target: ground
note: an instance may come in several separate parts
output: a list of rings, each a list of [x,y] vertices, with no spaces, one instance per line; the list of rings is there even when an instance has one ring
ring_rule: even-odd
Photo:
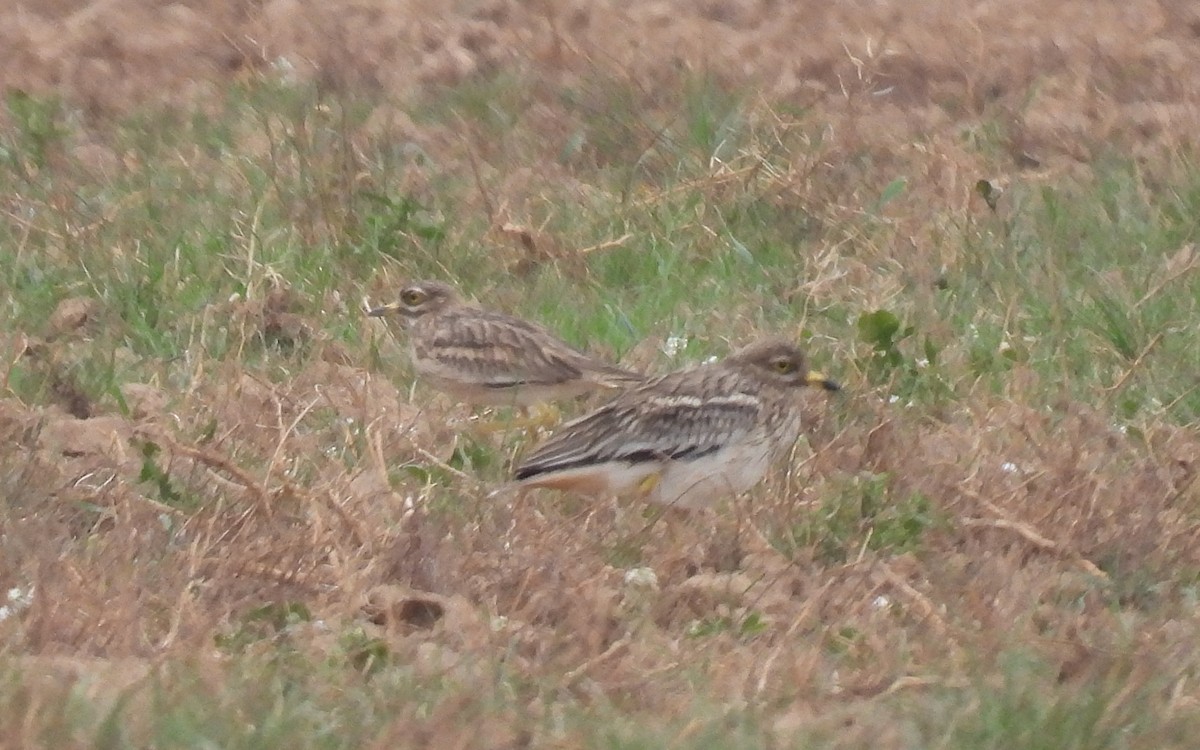
[[[1,714],[17,746],[399,747],[1192,747],[1200,725],[1200,520],[1197,361],[1200,72],[1200,7],[1191,2],[463,2],[58,2],[0,8],[0,286],[0,486]],[[805,397],[805,435],[760,487],[709,512],[662,515],[635,500],[516,492],[508,469],[539,435],[478,430],[479,415],[412,380],[400,328],[362,314],[414,276],[449,279],[478,301],[540,320],[580,347],[653,373],[719,356],[758,334],[792,334],[844,391]],[[596,400],[562,405],[569,417]]]

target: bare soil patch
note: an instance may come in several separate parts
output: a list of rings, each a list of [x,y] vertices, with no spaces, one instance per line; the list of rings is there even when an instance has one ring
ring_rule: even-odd
[[[157,3],[149,0],[105,0],[98,2],[14,3],[0,13],[0,87],[63,94],[90,115],[123,112],[143,102],[196,107],[242,75],[264,73],[319,81],[329,86],[369,89],[401,101],[423,89],[501,73],[542,77],[560,87],[599,70],[632,83],[652,102],[657,90],[674,86],[681,71],[702,71],[761,92],[773,102],[823,109],[836,131],[852,129],[868,140],[897,144],[983,116],[1008,122],[1011,157],[1021,163],[1047,163],[1060,158],[1087,160],[1099,145],[1117,143],[1138,151],[1191,145],[1200,83],[1200,10],[1186,0],[1137,0],[1125,3],[1062,2],[972,3],[944,0],[915,7],[905,2],[795,2],[744,1],[623,3],[613,2],[523,3],[507,0],[460,3],[366,0],[334,4],[294,0]]]

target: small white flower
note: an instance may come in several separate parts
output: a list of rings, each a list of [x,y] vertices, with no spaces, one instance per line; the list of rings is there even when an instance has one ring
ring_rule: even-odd
[[[703,362],[705,364],[713,364],[715,363],[720,359],[714,355],[706,358]]]
[[[1016,473],[1019,471],[1018,467],[1015,463],[1011,462],[1005,462],[1001,464],[1001,470],[1007,473]]]
[[[674,357],[687,346],[688,340],[686,336],[670,335],[666,339],[660,348],[667,357]]]
[[[888,403],[893,404],[897,403],[901,398],[897,395],[892,395],[888,397]]]
[[[26,591],[19,588],[12,588],[8,590],[6,598],[8,603],[0,607],[0,622],[23,611],[29,607],[33,599],[34,591],[32,587]]]
[[[877,610],[881,610],[890,607],[891,603],[890,598],[883,595],[879,595],[872,600],[871,607]]]
[[[638,567],[626,571],[624,575],[624,580],[625,584],[633,587],[657,589],[658,585],[658,581],[657,576],[653,569],[646,567]]]

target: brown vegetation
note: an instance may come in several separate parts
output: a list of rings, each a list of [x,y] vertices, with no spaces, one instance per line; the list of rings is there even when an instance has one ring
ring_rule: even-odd
[[[1200,36],[1200,10],[1188,0],[1135,0],[1123,3],[1063,2],[971,3],[943,0],[915,7],[905,2],[778,3],[767,0],[629,3],[607,2],[519,3],[508,0],[466,3],[366,0],[334,4],[293,0],[158,3],[147,0],[12,2],[0,15],[0,86],[34,92],[59,91],[95,117],[148,102],[196,105],[216,97],[229,80],[274,69],[277,75],[316,79],[330,86],[366,87],[402,100],[428,86],[452,84],[499,71],[542,77],[560,87],[604,69],[646,92],[673,87],[681,70],[702,71],[757,89],[771,102],[822,109],[833,130],[854,129],[867,139],[898,145],[985,116],[1007,123],[1009,148],[1016,164],[1088,159],[1097,144],[1120,141],[1135,149],[1181,145],[1196,119],[1200,63],[1193,50]]]

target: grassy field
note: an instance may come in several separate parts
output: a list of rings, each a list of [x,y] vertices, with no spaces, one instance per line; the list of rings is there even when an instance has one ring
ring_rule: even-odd
[[[141,108],[97,122],[57,95],[9,92],[0,143],[0,380],[0,586],[0,717],[12,746],[85,747],[1191,748],[1200,732],[1200,433],[1199,165],[1190,146],[1132,149],[1129,140],[1087,142],[1086,159],[1015,159],[1012,123],[995,113],[886,140],[712,76],[684,72],[655,92],[599,70],[565,83],[499,71],[398,101],[264,74],[233,83],[205,108]],[[655,373],[723,354],[758,334],[783,333],[805,342],[814,365],[844,384],[843,394],[806,396],[806,430],[791,459],[757,489],[712,513],[667,520],[633,502],[498,492],[530,435],[481,433],[471,412],[411,380],[402,331],[363,314],[411,278],[451,279],[477,301],[539,320],[581,347]]]

